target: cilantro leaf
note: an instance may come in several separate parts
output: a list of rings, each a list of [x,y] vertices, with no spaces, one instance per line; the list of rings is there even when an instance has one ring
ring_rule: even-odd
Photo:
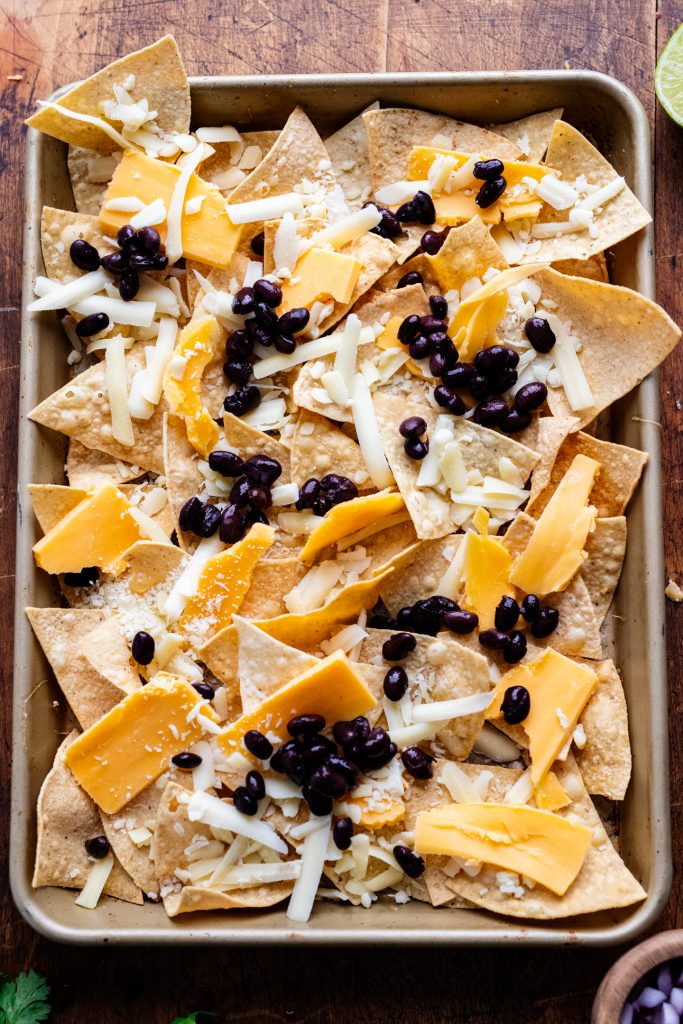
[[[196,1011],[184,1017],[176,1017],[170,1024],[211,1024],[211,1022],[217,1020],[218,1018],[217,1014],[211,1012],[201,1011]]]
[[[27,973],[20,973],[13,983],[4,975],[0,975],[0,1024],[39,1024],[47,1019],[50,1012],[50,1004],[46,1001],[51,989],[43,976],[31,970]]]

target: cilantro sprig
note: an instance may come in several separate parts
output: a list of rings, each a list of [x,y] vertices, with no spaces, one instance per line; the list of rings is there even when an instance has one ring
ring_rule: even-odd
[[[212,1012],[200,1011],[196,1011],[184,1017],[176,1017],[170,1024],[213,1024],[213,1022],[218,1020],[218,1015]]]
[[[30,969],[29,973],[21,972],[13,982],[5,974],[0,974],[0,1024],[39,1024],[47,1019],[50,1012],[50,1005],[48,999],[50,988],[43,976]]]

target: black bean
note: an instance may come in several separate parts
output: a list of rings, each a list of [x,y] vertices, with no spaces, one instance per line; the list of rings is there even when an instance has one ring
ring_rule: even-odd
[[[473,175],[476,179],[483,180],[489,180],[498,178],[504,173],[504,165],[501,160],[493,158],[476,162],[473,169]]]
[[[431,602],[440,609],[442,614],[452,611],[457,611],[459,608],[458,603],[452,599],[443,595],[435,595],[427,600]]]
[[[153,264],[152,269],[157,271],[166,269],[168,265],[168,258],[165,253],[158,252],[153,255]],[[174,266],[181,267],[181,260],[179,259]]]
[[[409,354],[412,359],[421,360],[431,355],[432,349],[431,342],[424,335],[419,335],[409,343],[408,348]]]
[[[488,208],[502,196],[507,186],[506,178],[502,177],[499,177],[485,181],[479,190],[475,198],[475,202],[480,208],[484,209]]]
[[[475,423],[487,427],[492,427],[499,423],[502,417],[508,413],[508,407],[506,402],[499,398],[490,398],[476,406],[472,417]]]
[[[320,793],[308,785],[303,785],[303,795],[313,815],[322,817],[331,813],[333,805],[333,799]]]
[[[252,505],[249,505],[244,512],[245,523],[249,526],[255,523],[261,523],[266,525],[270,524],[268,518],[264,511]]]
[[[514,628],[518,620],[520,612],[519,606],[516,600],[510,596],[504,594],[496,608],[494,620],[496,629],[503,631],[508,631]]]
[[[490,397],[491,390],[488,378],[484,374],[476,373],[469,382],[469,389],[472,397],[480,401]]]
[[[235,808],[241,813],[250,816],[255,815],[258,811],[258,805],[257,800],[253,794],[244,786],[240,786],[235,789],[233,796],[233,803]]]
[[[156,253],[160,250],[161,241],[159,233],[153,226],[146,226],[136,231],[136,243],[139,248],[151,253]]]
[[[436,219],[436,213],[432,197],[426,192],[421,190],[416,192],[412,200],[414,206],[417,213],[417,219],[421,224],[428,225],[433,224]]]
[[[340,773],[347,781],[349,788],[351,788],[355,785],[360,774],[360,770],[358,766],[345,757],[343,757],[336,753],[333,753],[327,756],[326,764],[331,768]]]
[[[429,299],[429,303],[432,315],[438,319],[445,321],[448,316],[448,303],[444,296],[437,294],[432,294]]]
[[[367,626],[374,629],[396,629],[396,623],[386,611],[372,613],[368,619]]]
[[[350,847],[353,835],[353,825],[350,817],[343,817],[336,820],[332,832],[334,842],[338,849],[345,850]]]
[[[397,283],[396,288],[402,288],[404,287],[423,283],[422,275],[416,271],[409,271],[401,277]]]
[[[262,733],[254,729],[247,732],[244,736],[244,745],[249,752],[262,760],[266,760],[271,757],[273,750],[271,741]]]
[[[264,256],[265,246],[265,233],[262,231],[253,236],[250,242],[250,246],[254,254],[260,256]]]
[[[69,251],[70,258],[74,265],[80,269],[86,271],[94,271],[98,269],[100,265],[100,257],[96,248],[84,239],[78,238],[71,243]]]
[[[414,438],[409,438],[404,443],[404,451],[408,457],[415,461],[420,461],[426,457],[429,449],[429,442]]]
[[[433,377],[441,377],[447,368],[448,362],[446,357],[437,351],[435,354],[431,356],[429,365],[430,373]]]
[[[414,851],[403,845],[400,844],[393,847],[393,855],[398,865],[405,874],[409,877],[415,879],[421,876],[425,869],[425,864],[423,858]]]
[[[527,622],[532,623],[538,615],[541,605],[539,598],[533,594],[529,594],[522,600],[521,611],[524,618]]]
[[[421,318],[422,333],[428,335],[445,332],[445,322],[440,319],[430,315],[426,315]]]
[[[184,770],[190,770],[199,766],[202,762],[202,757],[195,753],[188,751],[176,754],[171,758],[172,762],[175,766]]]
[[[323,516],[335,505],[331,494],[326,494],[320,493],[318,497],[313,502],[311,507],[313,512],[316,516]]]
[[[519,361],[519,355],[513,348],[506,347],[507,359],[507,367],[514,368],[518,365]]]
[[[392,666],[387,672],[384,678],[383,685],[383,689],[386,696],[390,701],[397,702],[404,696],[408,688],[408,677],[404,668],[400,666]]]
[[[509,634],[508,642],[503,651],[503,657],[506,663],[511,664],[516,664],[524,657],[527,652],[527,639],[523,632],[516,630]]]
[[[363,208],[374,206],[381,215],[381,221],[375,226],[369,230],[383,238],[391,239],[399,237],[402,233],[401,224],[393,212],[372,202],[365,202]]]
[[[120,297],[127,302],[132,301],[138,293],[140,286],[139,273],[133,268],[127,268],[121,274],[118,286]]]
[[[259,388],[255,385],[246,385],[237,389],[234,394],[227,396],[224,402],[224,407],[227,412],[239,417],[256,408],[260,405],[261,397]]]
[[[469,364],[459,362],[445,372],[442,378],[443,384],[450,389],[455,389],[467,387],[475,375],[474,368]]]
[[[282,769],[289,778],[298,785],[302,785],[306,775],[306,766],[304,757],[302,752],[292,740],[277,751],[282,765]],[[273,761],[271,758],[271,766],[273,766]]]
[[[459,609],[454,611],[448,612],[443,616],[442,623],[443,627],[459,635],[465,635],[474,631],[478,625],[478,617],[475,613]]]
[[[370,733],[370,725],[368,719],[364,716],[357,716],[352,720],[357,732],[357,734],[362,740],[368,737]]]
[[[140,630],[133,637],[131,648],[132,656],[137,663],[144,666],[148,665],[152,662],[155,652],[155,642],[153,637],[148,632]]]
[[[110,845],[109,841],[105,835],[100,835],[88,839],[84,841],[84,845],[87,852],[93,859],[100,860],[107,856],[110,850]]]
[[[282,302],[282,288],[274,282],[263,278],[256,280],[253,286],[253,290],[259,300],[272,308],[277,308]]]
[[[280,329],[277,313],[269,306],[263,302],[256,302],[253,309],[253,318],[256,326],[261,328],[266,331],[268,335],[271,335]],[[246,325],[248,330],[251,320],[247,320]]]
[[[228,379],[233,383],[240,385],[246,384],[252,376],[253,368],[251,363],[247,360],[242,360],[230,359],[223,364],[223,372]]]
[[[552,634],[559,624],[559,613],[556,608],[549,606],[544,606],[539,611],[535,619],[531,625],[531,632],[534,637],[538,639],[544,638]]]
[[[363,750],[367,758],[379,755],[385,751],[389,745],[390,741],[390,735],[381,727],[374,727],[363,741]]]
[[[410,606],[401,608],[397,614],[396,619],[397,626],[400,628],[411,629],[412,627],[412,606]]]
[[[215,693],[214,687],[207,683],[204,682],[192,683],[193,688],[198,692],[203,699],[209,700],[213,700]]]
[[[296,502],[296,508],[300,511],[311,507],[320,493],[320,482],[315,478],[308,478],[299,490],[299,496]]]
[[[198,522],[203,503],[196,495],[187,501],[182,507],[179,514],[179,525],[181,530],[186,531],[193,531]]]
[[[544,404],[547,399],[548,391],[546,385],[539,381],[533,381],[520,388],[515,395],[515,407],[523,412],[529,412],[538,408]]]
[[[331,500],[333,505],[354,499],[358,496],[358,489],[355,483],[349,479],[339,474],[327,474],[321,479],[320,483],[322,492]]]
[[[486,375],[497,373],[508,365],[508,347],[497,344],[478,351],[474,358],[474,366],[477,372]]]
[[[117,233],[117,240],[118,244],[122,249],[126,249],[132,247],[137,235],[136,230],[129,224],[128,224],[121,227]]]
[[[110,321],[109,316],[103,312],[98,312],[86,316],[76,324],[75,330],[77,335],[81,338],[91,337],[105,330],[109,327]]]
[[[276,334],[274,341],[274,346],[276,350],[282,354],[291,354],[296,350],[297,344],[294,338],[283,334]]]
[[[411,314],[405,318],[400,325],[397,333],[398,339],[404,344],[408,344],[422,333],[422,324],[421,317],[415,314]]]
[[[131,253],[128,259],[128,267],[137,271],[148,271],[156,269],[156,255],[149,253],[136,251]]]
[[[488,377],[489,384],[491,391],[494,395],[500,395],[506,392],[517,382],[518,374],[514,367],[506,366],[499,372]]]
[[[436,387],[434,391],[434,397],[438,405],[446,409],[454,415],[463,415],[466,411],[466,406],[463,400],[456,392],[441,384]]]
[[[305,765],[306,772],[306,776],[310,777],[311,773],[322,764],[326,762],[330,755],[330,743],[335,754],[337,750],[336,744],[334,744],[325,737],[318,735],[309,740],[301,750]]]
[[[247,773],[245,781],[245,787],[248,791],[256,800],[262,800],[265,796],[265,782],[262,774],[256,770],[252,770]]]
[[[101,267],[110,273],[117,275],[121,275],[128,266],[128,255],[124,252],[116,251],[101,258]]]
[[[374,755],[370,755],[366,754],[363,764],[365,770],[370,771],[376,770],[381,768],[388,764],[397,755],[397,746],[394,742],[390,742],[386,749]]]
[[[400,632],[393,635],[383,643],[382,650],[383,658],[387,661],[400,661],[406,659],[408,654],[415,650],[416,644],[416,639],[410,632]]]
[[[425,420],[419,416],[411,416],[406,419],[400,424],[399,431],[404,438],[419,437],[426,433],[427,427]]]
[[[245,465],[243,459],[236,453],[228,451],[212,451],[208,457],[208,462],[211,469],[223,476],[228,477],[236,477],[243,474]]]
[[[242,539],[245,533],[245,523],[239,507],[235,504],[231,504],[222,511],[219,529],[219,537],[222,542],[228,544],[232,544]]]
[[[489,649],[498,650],[503,650],[507,643],[508,637],[506,633],[494,628],[483,631],[479,634],[479,641],[481,645]]]
[[[359,732],[354,722],[347,720],[339,720],[334,725],[332,731],[334,738],[339,745],[343,746],[359,738]]]
[[[222,513],[220,509],[213,505],[207,503],[203,505],[198,515],[196,524],[193,529],[193,532],[200,537],[207,538],[216,533],[219,528]]]
[[[506,688],[501,706],[501,709],[505,722],[510,725],[518,724],[525,720],[530,712],[531,706],[530,696],[529,691],[523,686],[519,685]]]
[[[249,490],[248,495],[249,504],[254,508],[260,509],[264,511],[271,507],[272,503],[272,496],[269,488],[258,485],[252,485]]]
[[[442,248],[446,239],[446,232],[435,231],[430,229],[423,234],[420,241],[420,244],[423,251],[430,255],[436,255]]]
[[[249,287],[242,287],[236,294],[233,299],[232,312],[238,315],[247,315],[253,312],[256,301],[256,297],[253,288]]]
[[[411,630],[433,636],[439,631],[443,615],[445,611],[441,603],[441,599],[433,597],[416,601],[411,610]]]
[[[302,307],[289,310],[280,316],[278,322],[278,328],[281,333],[288,335],[293,335],[305,329],[309,322],[310,318],[310,313],[308,309]]]
[[[246,477],[242,477],[235,482],[231,489],[229,497],[231,503],[241,509],[246,507],[249,502],[249,490],[251,485]]]
[[[534,349],[542,354],[546,354],[551,351],[556,342],[556,337],[547,319],[539,316],[534,316],[527,320],[525,326],[525,334]]]
[[[265,454],[258,454],[252,456],[245,461],[245,472],[248,479],[251,483],[269,486],[273,484],[280,476],[282,472],[282,467],[279,461]]]
[[[301,714],[294,717],[287,723],[287,730],[291,736],[301,740],[311,737],[321,732],[325,727],[325,721],[324,717],[318,714]]]
[[[348,789],[347,781],[342,774],[337,772],[330,768],[326,764],[322,764],[313,771],[309,778],[308,783],[311,789],[325,796],[335,799],[344,796]]]
[[[243,329],[239,329],[232,332],[229,337],[226,347],[226,356],[239,355],[247,356],[252,354],[254,346],[254,339],[250,337],[249,333]]]
[[[432,778],[433,772],[431,764],[434,760],[432,756],[417,746],[406,748],[401,754],[401,760],[407,772],[416,779],[425,780]]]
[[[448,358],[450,367],[457,362],[457,352],[454,347],[452,339],[443,331],[438,332],[434,332],[429,335],[429,340],[432,346],[434,352],[437,352]]]
[[[500,430],[507,434],[512,434],[520,432],[530,425],[532,417],[529,412],[523,412],[518,409],[513,408],[500,420],[499,425]]]

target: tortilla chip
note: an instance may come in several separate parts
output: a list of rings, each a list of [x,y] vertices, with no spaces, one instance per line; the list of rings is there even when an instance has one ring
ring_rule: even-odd
[[[592,830],[593,838],[580,872],[564,896],[560,897],[539,885],[527,891],[522,899],[501,892],[496,880],[496,869],[484,867],[478,875],[470,877],[461,872],[446,883],[453,892],[490,911],[514,917],[546,920],[563,918],[581,914],[631,905],[645,898],[644,890],[619,857],[582,782],[581,774],[571,756],[564,765],[556,761],[555,770],[559,782],[572,798],[571,805],[554,813],[586,826]],[[497,783],[507,791],[518,775],[508,769],[491,767],[484,770],[491,771]],[[489,800],[494,792],[494,786],[489,786]]]
[[[97,217],[105,197],[109,182],[95,181],[90,180],[90,162],[100,156],[96,151],[71,144],[68,148],[67,163],[76,210],[80,213]],[[117,150],[110,158],[112,169],[112,176],[116,166],[116,161],[115,157],[119,155]]]
[[[159,886],[151,859],[149,846],[137,847],[128,834],[131,830],[145,826],[155,821],[162,795],[162,790],[155,781],[124,806],[123,810],[115,814],[109,815],[99,810],[103,830],[109,841],[115,855],[125,870],[148,898],[153,899],[159,896]]]
[[[126,551],[124,556],[128,564],[126,576],[131,591],[136,594],[143,594],[166,579],[170,573],[176,572],[181,565],[187,561],[187,557],[179,547],[148,540],[143,540],[137,542]]]
[[[250,587],[240,608],[240,614],[243,618],[264,619],[286,614],[287,610],[284,600],[285,596],[298,584],[308,571],[309,567],[296,558],[265,558],[258,562],[254,568]]]
[[[535,519],[540,516],[572,461],[579,453],[599,461],[602,467],[597,475],[590,494],[590,504],[597,508],[598,517],[605,518],[619,516],[623,514],[635,490],[648,458],[648,453],[597,438],[584,432],[574,432],[566,436],[553,463],[547,484],[540,493],[532,494],[526,509]]]
[[[32,883],[33,887],[54,886],[71,889],[83,889],[94,862],[86,852],[84,841],[102,834],[102,826],[96,805],[81,788],[66,764],[65,750],[79,734],[74,730],[64,740],[57,751],[53,766],[43,782],[39,795],[37,812],[38,826],[35,867]],[[107,895],[138,905],[143,903],[142,893],[114,856],[114,864],[103,891]]]
[[[233,615],[233,622],[237,633],[238,653],[238,674],[243,713],[249,713],[271,694],[297,676],[311,668],[320,660],[316,656],[304,653],[269,636],[255,625],[241,616]]]
[[[87,729],[125,697],[126,693],[113,679],[94,668],[79,648],[89,633],[106,621],[113,633],[118,636],[128,652],[116,615],[104,610],[94,609],[66,609],[54,608],[27,608],[26,614],[49,662],[59,685],[82,728]]]
[[[122,85],[130,75],[135,75],[135,84],[130,91],[133,101],[147,99],[150,110],[157,111],[156,123],[163,132],[170,134],[184,134],[189,132],[191,111],[190,88],[174,36],[166,35],[151,45],[117,60],[90,77],[59,98],[58,105],[77,112],[102,117],[101,102],[115,99],[113,85]],[[29,126],[70,144],[81,146],[107,154],[119,147],[97,126],[75,120],[49,107],[41,109],[25,121]],[[117,122],[114,126],[118,131],[121,125]]]
[[[576,427],[578,420],[574,417],[539,416],[533,419],[531,425],[517,435],[517,439],[539,454],[539,460],[531,474],[530,494],[525,510],[528,511],[548,484],[559,451],[565,440]]]
[[[582,750],[574,748],[574,753],[586,787],[589,793],[603,796],[612,800],[623,800],[630,780],[632,765],[632,758],[629,737],[627,707],[622,683],[613,660],[607,660],[597,663],[591,661],[589,666],[596,671],[599,681],[580,717],[579,721],[586,733],[586,744]]]
[[[162,429],[164,406],[162,399],[150,419],[144,421],[132,420],[134,441],[130,448],[113,439],[109,401],[105,380],[105,366],[103,360],[82,373],[47,398],[29,413],[29,418],[35,422],[75,438],[87,447],[106,452],[115,458],[124,460],[156,473],[163,474]],[[144,349],[141,344],[126,353],[126,375],[129,388],[134,374],[145,365]]]
[[[70,486],[87,490],[94,488],[104,483],[113,482],[117,485],[139,477],[144,471],[141,467],[128,464],[104,452],[87,447],[75,438],[69,438],[66,465],[66,473]]]
[[[96,248],[101,255],[113,252],[115,248],[100,234],[98,217],[44,206],[41,218],[41,247],[46,276],[61,283],[66,282],[81,276],[86,272],[79,269],[72,261],[69,254],[71,243],[77,239],[84,239]]]
[[[223,174],[231,168],[238,167],[247,147],[257,147],[261,150],[261,154],[255,166],[258,166],[276,142],[280,134],[280,130],[265,131],[241,132],[241,143],[211,143],[212,148],[215,152],[201,164],[201,175],[203,180],[212,183],[217,176]],[[225,197],[229,196],[236,186],[230,188],[223,188],[219,189]],[[245,175],[249,173],[245,170]]]
[[[291,480],[300,487],[311,477],[321,478],[329,473],[339,474],[351,480],[362,491],[375,489],[364,462],[359,445],[325,417],[303,409],[297,420],[291,442]]]
[[[255,454],[266,455],[278,461],[282,467],[282,475],[276,480],[277,485],[291,482],[290,452],[283,444],[264,432],[243,422],[240,418],[225,411],[223,425],[225,437],[229,445],[245,460]]]
[[[597,229],[593,238],[587,230],[553,238],[539,239],[540,245],[534,247],[534,254],[522,257],[522,263],[575,259],[582,260],[610,248],[651,222],[651,216],[628,187],[624,186],[620,193],[604,204],[601,213],[595,213],[594,222]],[[618,172],[578,130],[564,121],[557,120],[547,148],[546,164],[568,183],[573,183],[579,175],[585,175],[590,183],[601,187],[618,178]],[[559,211],[544,203],[537,223],[544,223],[567,220],[567,210]]]
[[[626,549],[627,531],[627,522],[624,516],[609,518],[600,518],[596,520],[594,532],[588,536],[585,548],[588,556],[580,570],[580,574],[586,586],[592,602],[597,622],[601,625],[606,616],[621,574]]]
[[[367,134],[363,115],[379,108],[379,103],[371,105],[350,121],[324,140],[332,167],[347,203],[352,209],[360,209],[364,203],[372,198],[372,174],[370,165]]]
[[[411,517],[418,537],[425,540],[443,537],[453,532],[454,525],[450,517],[451,503],[432,488],[418,489],[415,485],[421,466],[406,455],[399,429],[400,423],[408,416],[419,415],[426,421],[428,436],[432,434],[438,417],[443,411],[407,401],[397,402],[394,397],[381,392],[374,392],[374,405],[385,454]],[[501,434],[460,418],[452,417],[455,433],[459,438],[466,469],[478,468],[482,475],[499,476],[499,458],[508,457],[520,471],[522,479],[527,479],[538,459],[538,455],[530,449]]]
[[[492,125],[492,130],[506,138],[516,146],[522,154],[521,159],[534,163],[540,163],[546,153],[555,122],[562,118],[563,108],[556,108],[530,115],[520,119],[503,124]]]
[[[415,634],[416,647],[402,663],[409,677],[409,691],[413,700],[420,702],[443,701],[488,691],[490,687],[487,661],[483,656],[444,636],[432,637]],[[486,717],[483,711],[451,720],[437,735],[437,741],[447,749],[453,758],[460,760],[468,756]],[[393,634],[391,630],[368,629],[368,637],[361,644],[360,660],[386,669],[386,664],[382,656],[382,646]]]
[[[235,190],[231,191],[227,205],[290,193],[306,179],[320,189],[327,198],[335,189],[335,179],[330,164],[328,153],[316,129],[301,107],[295,107],[274,144],[261,162]]]
[[[477,153],[502,159],[519,159],[520,153],[519,148],[500,135],[476,126],[425,111],[403,108],[384,108],[363,114],[368,140],[368,150],[375,192],[383,186],[408,178],[408,158],[413,147],[417,145],[430,145],[437,134],[450,137],[450,146],[444,147],[468,153]]]
[[[83,657],[92,669],[120,689],[126,695],[140,688],[141,684],[129,647],[120,628],[118,617],[114,612],[77,642],[75,650],[78,656]],[[83,615],[83,610],[74,614]]]
[[[464,535],[450,534],[442,538],[421,542],[415,546],[412,556],[383,583],[381,590],[381,597],[393,618],[402,607],[412,606],[417,600],[440,593],[439,584],[450,565],[457,550],[464,539]]]
[[[551,265],[552,269],[569,276],[582,277],[601,282],[609,282],[609,273],[605,254],[601,252],[595,254],[584,260],[570,259],[554,261]]]
[[[501,251],[488,230],[479,217],[474,217],[469,221],[450,230],[440,251],[434,256],[425,255],[424,259],[429,274],[438,284],[442,294],[454,289],[460,290],[465,282],[477,277],[481,278],[492,267],[503,271],[509,266]],[[414,268],[406,266],[405,271]]]

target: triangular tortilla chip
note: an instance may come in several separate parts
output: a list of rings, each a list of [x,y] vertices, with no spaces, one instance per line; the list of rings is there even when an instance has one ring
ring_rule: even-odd
[[[105,380],[105,365],[102,361],[83,372],[47,398],[29,413],[29,418],[37,423],[76,438],[88,447],[107,452],[115,458],[124,460],[156,473],[163,474],[162,441],[163,399],[149,420],[132,420],[134,441],[130,448],[113,440],[109,400]],[[134,374],[145,365],[143,346],[139,344],[126,354],[126,375],[129,388]]]
[[[533,470],[531,477],[530,495],[526,507],[527,512],[551,480],[551,474],[559,451],[565,440],[576,427],[578,420],[574,417],[539,416],[533,419],[529,427],[517,435],[517,439],[538,453],[540,458]]]
[[[125,558],[128,564],[126,578],[131,591],[135,594],[144,594],[153,587],[160,583],[186,563],[187,557],[181,549],[173,545],[162,544],[156,541],[142,540],[132,545],[125,553]]]
[[[109,156],[103,157],[94,150],[71,144],[68,149],[67,163],[76,210],[80,213],[97,217],[101,208],[108,185],[108,181],[97,181],[91,180],[90,167],[92,162],[98,159],[107,165],[111,169],[110,180],[117,165],[117,159],[121,154],[117,151]]]
[[[353,209],[360,209],[364,203],[372,198],[372,176],[369,157],[367,134],[363,114],[379,108],[379,103],[374,103],[325,139],[324,143],[334,171],[347,203]]]
[[[425,255],[424,260],[428,275],[439,285],[442,294],[454,289],[460,290],[464,283],[474,278],[481,278],[491,267],[503,271],[509,266],[501,251],[488,230],[479,217],[474,217],[469,221],[450,230],[440,251],[434,256]],[[405,271],[413,269],[412,264],[406,266]]]
[[[585,731],[586,741],[583,750],[574,748],[574,754],[588,792],[594,795],[600,795],[612,800],[623,800],[630,780],[632,764],[627,708],[622,682],[613,661],[609,659],[598,663],[592,661],[588,663],[597,673],[599,681],[579,720]]]
[[[32,883],[33,887],[56,886],[72,889],[83,889],[93,864],[84,846],[86,840],[102,835],[102,826],[96,805],[81,788],[66,764],[65,750],[79,734],[74,730],[63,741],[56,754],[54,764],[44,781],[39,795],[37,812],[38,828],[35,867]],[[104,889],[104,894],[138,905],[143,903],[142,893],[115,857],[114,864]]]
[[[154,782],[126,804],[123,810],[115,814],[109,815],[99,811],[103,829],[119,862],[146,896],[151,899],[158,897],[159,887],[150,853],[150,845],[139,847],[130,838],[129,832],[134,829],[144,827],[149,822],[155,822],[163,790]]]
[[[370,478],[358,444],[327,418],[303,409],[299,414],[291,440],[291,474],[293,482],[300,488],[309,477],[321,478],[327,474],[332,473],[344,476],[356,484],[360,491],[375,490]]]
[[[416,484],[421,464],[405,455],[404,441],[399,432],[400,423],[407,417],[415,415],[423,417],[427,424],[427,436],[431,436],[438,416],[445,414],[427,406],[408,401],[398,402],[391,396],[381,392],[374,392],[374,405],[385,454],[411,517],[418,537],[425,540],[446,536],[453,531],[454,525],[450,515],[451,501],[441,496],[434,488],[417,488]],[[461,449],[466,469],[477,468],[482,475],[498,476],[500,457],[507,457],[515,464],[523,480],[527,479],[538,460],[538,455],[530,449],[506,436],[457,417],[452,417],[454,429],[461,443]]]
[[[225,437],[229,445],[245,460],[253,455],[266,455],[278,461],[282,467],[282,475],[276,480],[277,485],[291,482],[290,455],[289,450],[274,438],[262,431],[245,423],[238,417],[226,412],[223,418],[223,424]]]
[[[172,35],[167,35],[151,45],[117,60],[81,83],[59,98],[59,105],[73,111],[102,118],[101,102],[115,99],[113,85],[122,85],[131,75],[135,76],[135,85],[129,90],[134,101],[147,99],[150,110],[157,111],[156,123],[163,132],[170,134],[184,134],[189,132],[191,111],[190,88],[177,45]],[[73,119],[47,106],[26,120],[29,126],[68,143],[107,153],[117,148],[111,138],[97,126]],[[118,122],[112,124],[117,131],[122,127]]]
[[[581,428],[595,418],[602,410],[630,391],[670,353],[680,339],[681,331],[666,313],[651,300],[629,289],[582,278],[568,277],[551,270],[538,272],[535,279],[542,289],[543,301],[548,299],[557,304],[557,315],[563,323],[571,322],[571,336],[578,338],[582,345],[578,358],[596,403],[588,409],[573,412],[562,388],[549,388],[548,401],[553,415],[578,416]]]
[[[74,653],[84,658],[94,670],[121,690],[126,694],[131,693],[140,688],[141,683],[127,643],[119,626],[118,616],[114,612],[77,642]],[[83,615],[82,611],[71,614]]]
[[[626,550],[627,530],[627,522],[624,516],[609,518],[600,518],[596,520],[594,532],[588,536],[585,548],[588,556],[580,570],[580,574],[586,586],[592,602],[597,622],[601,625],[607,613],[620,577]]]
[[[226,198],[241,182],[229,187],[222,186],[219,177],[232,168],[238,168],[244,156],[247,148],[254,151],[249,153],[250,158],[254,158],[255,162],[250,162],[250,167],[243,170],[245,177],[260,164],[279,137],[279,129],[270,131],[257,131],[240,133],[242,143],[211,143],[214,154],[202,162],[201,175],[203,180],[212,183],[217,179],[217,186]],[[256,148],[261,152],[256,154]]]
[[[101,255],[113,252],[114,248],[101,234],[97,217],[44,206],[41,218],[41,249],[47,277],[63,283],[81,276],[85,273],[72,262],[69,253],[71,243],[77,239],[84,239],[96,248]]]
[[[391,615],[395,617],[402,607],[412,606],[416,601],[443,592],[439,587],[439,583],[450,566],[454,556],[464,539],[464,535],[449,534],[445,537],[421,542],[415,546],[411,558],[398,568],[382,585],[381,596]],[[453,596],[447,593],[443,596]]]
[[[233,622],[237,633],[238,653],[238,673],[243,712],[248,713],[261,703],[264,699],[292,679],[311,668],[320,660],[314,656],[304,653],[269,636],[255,625],[241,616],[233,615]]]
[[[601,252],[595,254],[584,260],[570,259],[554,261],[551,265],[552,269],[569,276],[583,277],[600,282],[609,282],[609,273],[605,254]]]
[[[555,122],[562,118],[563,108],[556,108],[530,115],[520,119],[502,124],[493,125],[492,130],[506,138],[516,146],[522,154],[521,159],[534,163],[541,162],[548,148]]]
[[[309,567],[298,558],[265,558],[258,562],[253,571],[251,585],[240,608],[241,617],[245,618],[260,619],[271,618],[288,613],[284,600],[285,596],[298,584],[308,571]]]
[[[477,153],[503,159],[519,159],[520,153],[519,148],[503,137],[491,131],[444,116],[423,111],[404,108],[385,108],[368,112],[363,115],[367,132],[369,157],[371,165],[374,189],[408,178],[408,158],[414,145],[431,145],[435,136],[447,136],[451,142],[449,147],[462,152]]]
[[[124,462],[104,452],[87,447],[75,438],[69,438],[66,471],[68,481],[71,486],[88,490],[96,487],[103,483],[114,482],[117,486],[142,475],[144,471],[141,467]]]
[[[120,688],[114,681],[95,669],[79,650],[79,644],[86,639],[87,634],[106,621],[120,638],[121,644],[125,644],[116,616],[108,611],[95,609],[30,608],[26,612],[32,627],[54,672],[57,681],[82,728],[86,729],[105,714],[125,697],[126,691]]]

